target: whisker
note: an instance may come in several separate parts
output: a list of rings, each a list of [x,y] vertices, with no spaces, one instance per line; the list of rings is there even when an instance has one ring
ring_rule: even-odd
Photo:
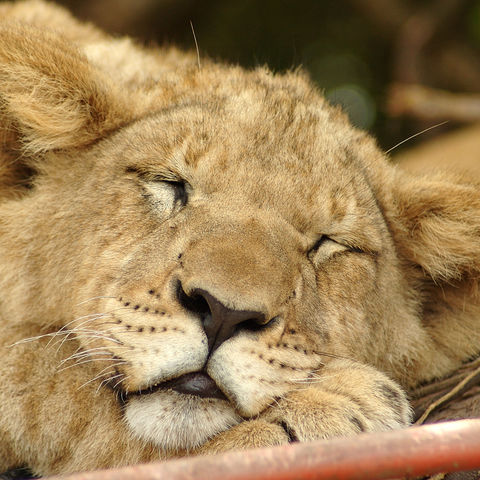
[[[116,367],[120,365],[123,365],[127,363],[126,361],[120,361],[112,365],[110,365],[106,367],[99,372],[99,374],[108,369],[108,368],[112,368]]]
[[[71,341],[77,341],[78,343],[78,338],[74,335],[72,334],[75,333],[71,331],[63,338],[58,338],[55,343],[52,344],[52,346],[56,346],[58,345],[56,352],[58,353],[61,348],[66,342]],[[75,350],[77,351],[85,345],[81,345]],[[83,337],[86,338],[88,337]]]
[[[66,323],[62,328],[65,328],[69,326],[73,323],[79,320],[86,318],[96,317],[97,316],[102,315],[105,313],[95,312],[97,313],[86,314],[75,318]]]
[[[104,347],[96,347],[85,350],[82,350],[75,353],[68,357],[69,359],[86,355],[91,355],[92,353],[97,354],[107,354],[111,355],[113,354],[109,351],[104,349]]]
[[[60,366],[67,362],[71,360],[79,360],[88,357],[105,356],[107,355],[111,357],[113,354],[110,352],[103,349],[103,347],[98,347],[96,348],[89,349],[85,351],[76,352],[68,357],[62,360],[59,365]]]
[[[40,335],[32,337],[28,337],[20,340],[8,346],[10,348],[19,345],[36,341],[44,338],[53,337],[57,336],[60,332],[61,331],[56,331],[58,332],[54,332]]]
[[[105,314],[100,314],[96,316],[82,322],[72,328],[72,332],[73,331],[81,330],[84,326],[89,324],[99,319],[107,317],[113,314],[109,313],[103,313]]]
[[[323,356],[336,359],[350,360],[351,362],[351,358],[344,356],[332,353],[321,351],[315,351],[314,353],[319,356]],[[324,365],[322,362],[320,366],[322,366]]]
[[[119,374],[124,377],[122,378],[114,385],[113,385],[112,389],[114,389],[115,390],[122,381],[126,378],[128,377],[126,375],[122,373],[123,374]],[[124,401],[123,394],[122,392],[122,401]]]
[[[190,19],[190,24],[193,36],[196,49],[197,57],[197,61],[198,69],[200,72],[201,68],[200,55],[199,47],[196,36],[193,24],[193,23]]]
[[[95,395],[97,395],[102,387],[103,386],[113,379],[117,378],[124,374],[119,374],[113,377],[106,378],[100,382],[95,392]],[[117,396],[117,401],[118,399],[118,394],[116,394]]]
[[[291,381],[292,383],[307,384],[305,385],[311,384],[315,384],[320,383],[326,380],[326,379],[333,378],[331,375],[319,375],[312,372],[308,375],[310,376],[297,380],[293,379]]]
[[[80,335],[76,335],[80,338],[94,338],[106,340],[122,345],[124,343],[119,340],[112,337],[107,334],[101,334],[104,332],[100,332],[96,330],[80,329],[79,331],[75,330],[74,329],[74,333],[80,333]]]
[[[77,391],[83,388],[89,384],[109,374],[110,373],[106,372],[101,375],[98,375],[86,382],[77,388]]]
[[[56,332],[55,331],[51,338],[47,343],[45,347],[46,348],[48,348],[51,344],[58,336],[65,335],[64,339],[65,338],[69,338],[67,337],[72,333],[71,330],[70,330],[63,327]]]
[[[386,151],[385,154],[387,154],[401,145],[416,137],[433,129],[441,126],[449,122],[448,120],[429,127],[415,134],[410,136],[402,141],[398,143]]]
[[[99,326],[116,325],[117,327],[118,323],[119,322],[113,321],[105,321],[103,322],[98,323],[95,325]]]
[[[65,336],[64,336],[62,340],[58,340],[58,346],[56,352],[58,353],[65,343],[66,341],[75,339],[77,338],[74,331],[72,330],[65,330],[69,333]]]
[[[112,313],[105,313],[101,314],[92,314],[87,316],[97,315],[87,320],[76,326],[71,329],[66,329],[67,325],[71,324],[74,320],[70,322],[64,326],[58,331],[53,334],[52,339],[59,334],[66,334],[66,336],[58,347],[57,352],[62,346],[67,337],[72,334],[82,333],[80,334],[89,333],[97,335],[102,335],[101,331],[83,328],[80,328],[87,323],[92,322],[97,319],[110,315]],[[104,339],[116,342],[121,343],[120,341],[116,340],[105,334]],[[75,320],[86,317],[79,317]],[[50,342],[46,345],[49,346]]]
[[[78,361],[72,364],[57,370],[58,373],[62,372],[76,366],[83,365],[89,363],[95,362],[110,361],[110,362],[115,360],[117,359],[111,358],[88,358],[88,359],[80,361]],[[110,364],[109,367],[111,366]]]
[[[109,379],[107,378],[106,378],[102,380],[101,381],[97,387],[95,391],[95,396],[99,394],[100,389],[103,385],[107,383]]]
[[[120,310],[127,310],[127,308],[123,306],[120,307],[116,308],[115,308],[106,312],[99,312],[83,315],[79,317],[77,317],[71,320],[62,327],[64,328],[69,326],[73,323],[79,320],[86,318],[88,319],[86,323],[88,323],[88,321],[93,321],[97,318],[101,318],[102,316],[106,316]]]
[[[97,336],[82,335],[81,340],[82,338],[82,346],[85,347],[89,346],[91,343],[95,342],[95,344],[98,344],[98,340]],[[120,346],[124,346],[124,343],[120,341],[118,341],[118,343]]]

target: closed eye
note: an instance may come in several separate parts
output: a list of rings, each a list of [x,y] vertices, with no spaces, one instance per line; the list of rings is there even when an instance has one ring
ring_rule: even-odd
[[[322,235],[313,245],[308,251],[308,256],[313,263],[317,264],[328,259],[338,254],[349,253],[364,254],[366,252],[360,248],[349,245],[341,241],[338,241],[326,235]]]
[[[163,212],[172,212],[178,208],[186,205],[188,200],[188,192],[186,182],[178,178],[174,173],[167,171],[160,173],[156,173],[137,167],[130,166],[126,168],[126,173],[135,175],[140,181],[143,191],[143,196],[154,206],[156,210]]]
[[[185,182],[181,181],[174,181],[160,180],[169,185],[173,189],[174,193],[174,204],[180,203],[181,206],[185,206],[188,200],[188,196],[186,188]]]
[[[181,181],[159,180],[154,180],[150,179],[143,182],[143,194],[146,199],[154,208],[158,213],[170,215],[177,212],[187,204],[188,199],[188,195],[185,183]]]
[[[309,250],[307,255],[310,260],[313,264],[317,265],[340,253],[350,251],[349,247],[337,241],[326,235],[322,235],[313,245]]]

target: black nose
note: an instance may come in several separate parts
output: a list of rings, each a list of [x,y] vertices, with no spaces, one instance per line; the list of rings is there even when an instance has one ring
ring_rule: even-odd
[[[268,323],[264,313],[255,311],[231,309],[227,307],[208,292],[202,289],[195,289],[187,295],[180,284],[178,290],[178,298],[183,307],[195,313],[200,314],[208,341],[209,352],[211,353],[234,334],[239,328],[252,329],[256,329]]]

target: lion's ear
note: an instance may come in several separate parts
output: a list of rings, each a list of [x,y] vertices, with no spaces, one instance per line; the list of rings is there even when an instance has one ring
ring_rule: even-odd
[[[131,119],[131,110],[127,96],[108,76],[90,64],[87,59],[80,51],[57,35],[40,31],[32,27],[14,24],[0,28],[0,141],[4,143],[16,142],[26,154],[35,154],[54,149],[63,149],[81,146],[93,141]]]
[[[405,174],[399,174],[392,193],[397,218],[391,224],[400,254],[409,261],[420,266],[435,282],[452,281],[464,278],[478,278],[480,274],[480,184],[471,183],[467,180],[440,175],[434,177],[415,177]]]

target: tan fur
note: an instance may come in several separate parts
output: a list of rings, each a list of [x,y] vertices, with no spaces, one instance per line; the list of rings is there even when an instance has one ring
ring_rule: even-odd
[[[275,75],[264,69],[248,70],[203,61],[199,70],[194,57],[174,50],[143,50],[127,39],[112,39],[91,26],[80,24],[55,5],[33,1],[0,5],[0,100],[2,149],[0,153],[0,379],[0,470],[27,464],[35,473],[48,474],[115,466],[187,454],[270,445],[397,428],[407,425],[411,415],[404,391],[430,379],[448,374],[479,351],[480,193],[477,180],[456,174],[414,175],[390,164],[367,135],[352,128],[343,114],[327,104],[302,72]],[[203,398],[165,388],[146,393],[151,386],[200,370],[207,372],[227,398]],[[209,351],[206,330],[214,309],[246,316],[214,351]]]

